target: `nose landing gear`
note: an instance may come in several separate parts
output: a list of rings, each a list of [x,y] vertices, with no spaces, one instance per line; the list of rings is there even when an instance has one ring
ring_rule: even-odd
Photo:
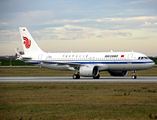
[[[132,74],[132,79],[136,79],[137,77],[135,74],[136,71],[134,69],[132,72],[133,76]]]

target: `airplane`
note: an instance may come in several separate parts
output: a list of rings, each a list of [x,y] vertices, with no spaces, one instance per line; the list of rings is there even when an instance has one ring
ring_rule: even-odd
[[[126,76],[128,72],[128,71],[132,71],[132,79],[136,79],[137,77],[135,74],[136,71],[141,70],[145,70],[154,67],[155,63],[151,60],[145,55],[141,53],[135,52],[112,52],[114,51],[108,52],[83,52],[55,53],[47,53],[43,51],[42,51],[33,38],[30,34],[26,27],[20,27],[19,29],[21,37],[24,53],[24,55],[21,55],[18,51],[18,49],[15,49],[16,52],[19,60],[38,66],[50,69],[65,71],[73,71],[76,73],[71,77],[74,79],[80,79],[80,76],[85,77],[93,77],[93,79],[99,79],[100,77],[99,73],[103,71],[108,71],[111,76]]]

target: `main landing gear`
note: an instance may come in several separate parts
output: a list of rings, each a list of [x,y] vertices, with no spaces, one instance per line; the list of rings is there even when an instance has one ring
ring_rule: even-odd
[[[97,76],[93,76],[93,79],[99,79],[100,77],[99,73]]]
[[[132,74],[132,79],[136,79],[137,77],[135,74],[136,71],[134,69],[132,72],[133,76]]]
[[[73,75],[73,79],[80,79],[80,75],[78,73]]]
[[[80,77],[79,73],[77,73],[72,76],[74,80],[75,79],[80,79]],[[100,77],[99,73],[98,75],[93,77],[93,79],[99,79]]]

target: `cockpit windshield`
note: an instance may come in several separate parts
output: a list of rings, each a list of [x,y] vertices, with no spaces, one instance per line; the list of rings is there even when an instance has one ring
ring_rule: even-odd
[[[146,59],[150,59],[147,57],[138,57],[138,60]]]

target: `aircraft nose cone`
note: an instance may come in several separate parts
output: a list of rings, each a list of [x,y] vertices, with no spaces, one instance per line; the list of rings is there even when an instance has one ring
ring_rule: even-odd
[[[150,60],[148,64],[145,64],[146,69],[149,69],[155,66],[155,65],[154,61]]]
[[[155,66],[155,62],[153,60],[153,68]]]
[[[155,62],[153,60],[151,64],[150,62],[150,67],[154,67],[155,66]]]

